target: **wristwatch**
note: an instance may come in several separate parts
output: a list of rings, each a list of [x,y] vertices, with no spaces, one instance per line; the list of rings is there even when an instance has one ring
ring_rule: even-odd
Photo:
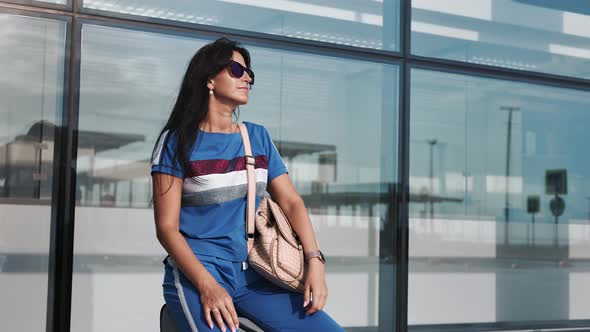
[[[316,251],[311,251],[306,253],[305,256],[305,260],[306,262],[313,258],[317,258],[316,257],[324,264],[325,264],[325,258],[323,254],[320,250],[314,250]]]

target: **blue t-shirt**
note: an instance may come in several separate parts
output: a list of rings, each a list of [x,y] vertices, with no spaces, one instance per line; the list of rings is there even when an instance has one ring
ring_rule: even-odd
[[[173,160],[177,139],[176,134],[165,131],[160,138],[152,163],[152,172],[166,173],[183,179],[182,197],[179,228],[194,253],[213,256],[232,261],[247,261],[246,216],[247,177],[243,141],[240,133],[211,133],[200,131],[200,143],[194,145],[189,157],[189,169],[185,178],[182,166]],[[263,126],[248,122],[244,122],[247,128],[251,142],[252,154],[255,160],[256,194],[256,208],[257,208],[268,185],[274,178],[288,172],[268,132]]]

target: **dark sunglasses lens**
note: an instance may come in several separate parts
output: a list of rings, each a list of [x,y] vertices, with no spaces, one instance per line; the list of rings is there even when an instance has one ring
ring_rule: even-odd
[[[231,72],[235,77],[240,78],[242,77],[244,70],[243,70],[241,65],[235,62],[232,62],[230,68]]]
[[[251,79],[250,85],[254,85],[254,73],[249,69],[244,67],[240,64],[236,62],[232,62],[230,66],[230,70],[232,74],[233,75],[238,78],[241,78],[243,75],[245,70],[247,72]]]

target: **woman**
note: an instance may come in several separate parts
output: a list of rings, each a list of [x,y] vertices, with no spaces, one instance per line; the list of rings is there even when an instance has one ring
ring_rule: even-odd
[[[289,292],[276,287],[247,265],[245,218],[247,183],[242,140],[238,125],[232,121],[238,105],[247,104],[250,87],[254,84],[254,74],[250,68],[250,54],[236,42],[221,38],[199,49],[190,62],[182,83],[176,103],[154,149],[152,166],[154,209],[158,240],[169,254],[165,261],[164,298],[181,331],[203,331],[214,329],[236,331],[239,326],[238,314],[251,320],[266,331],[342,331],[341,327],[321,309],[325,306],[328,292],[325,280],[323,256],[319,250],[304,204],[289,178],[284,164],[266,129],[258,124],[245,123],[250,137],[255,164],[257,191],[256,206],[260,202],[262,193],[267,190],[284,211],[302,242],[308,266],[304,294]]]

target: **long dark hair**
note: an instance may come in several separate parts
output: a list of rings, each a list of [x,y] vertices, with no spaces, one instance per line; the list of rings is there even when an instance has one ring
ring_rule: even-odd
[[[250,54],[239,42],[223,37],[200,48],[191,59],[185,74],[174,106],[166,124],[159,133],[159,137],[152,151],[152,161],[164,131],[170,130],[166,136],[166,141],[171,135],[175,135],[177,144],[176,143],[173,159],[174,163],[182,166],[182,170],[186,178],[189,171],[189,163],[190,153],[199,139],[198,134],[198,129],[207,116],[209,92],[207,85],[208,79],[212,78],[228,66],[234,51],[239,52],[243,57],[248,68],[250,68]],[[239,117],[239,107],[234,112],[234,116]],[[165,140],[161,145],[166,146]]]

